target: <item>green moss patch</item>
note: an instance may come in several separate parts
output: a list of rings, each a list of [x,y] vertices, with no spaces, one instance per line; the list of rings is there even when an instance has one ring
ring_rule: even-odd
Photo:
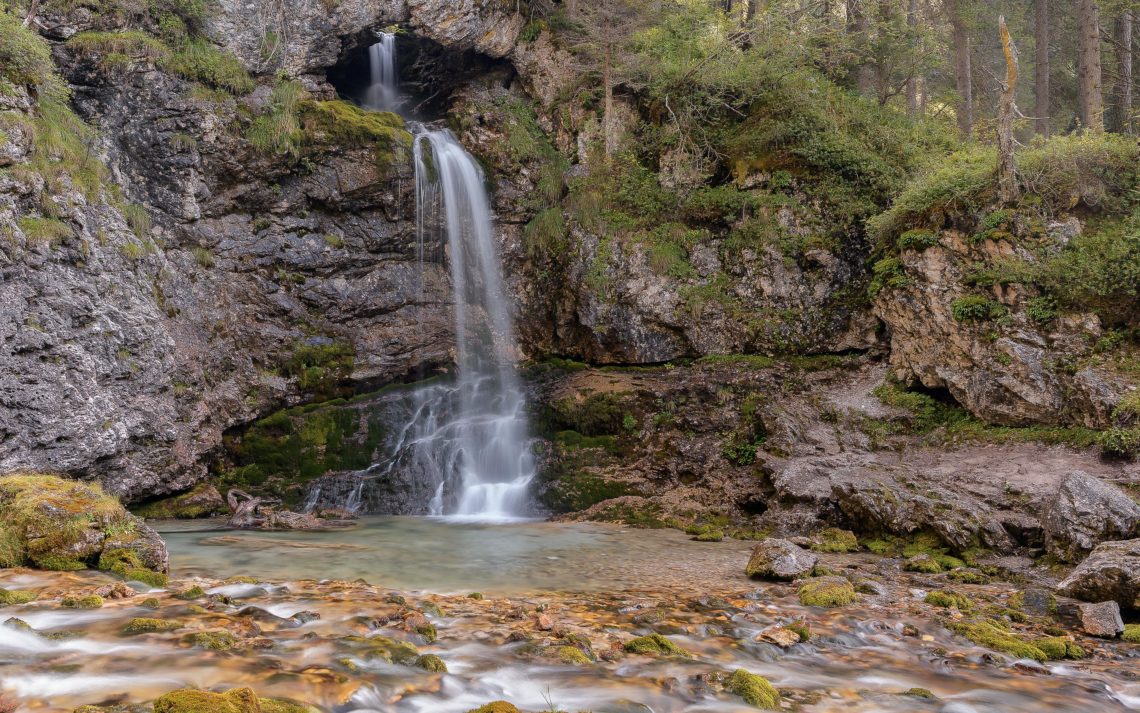
[[[1017,658],[1025,658],[1043,662],[1050,657],[1040,648],[1011,633],[996,620],[979,620],[970,622],[951,622],[947,627],[976,644],[1008,654]]]
[[[826,528],[818,533],[810,548],[814,551],[832,553],[844,553],[857,551],[858,545],[855,533],[837,528]]]
[[[154,618],[138,617],[130,620],[123,628],[123,633],[132,635],[137,634],[167,632],[176,630],[183,627],[183,622],[176,620],[169,620]]]
[[[742,669],[737,669],[728,679],[725,685],[726,689],[742,698],[751,705],[759,709],[768,710],[776,710],[780,708],[781,697],[777,690],[765,678]]]
[[[25,604],[36,599],[37,595],[33,592],[18,590],[11,590],[0,588],[0,606],[8,606]]]
[[[947,608],[954,608],[960,611],[967,611],[973,608],[973,603],[971,599],[964,595],[947,590],[937,590],[928,593],[924,600],[928,604],[938,607]]]
[[[623,647],[625,651],[629,653],[649,655],[691,657],[690,653],[677,645],[661,634],[652,634],[639,637],[625,643]]]
[[[823,607],[827,608],[845,606],[857,600],[857,593],[854,587],[849,581],[835,577],[825,577],[810,580],[799,589],[798,593],[800,601],[804,606]]]

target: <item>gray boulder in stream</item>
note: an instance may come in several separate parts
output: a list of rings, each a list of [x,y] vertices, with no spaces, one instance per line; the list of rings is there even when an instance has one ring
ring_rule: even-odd
[[[1062,594],[1086,601],[1099,602],[1110,600],[1117,602],[1124,609],[1140,609],[1140,539],[1102,543],[1065,579],[1057,587]]]
[[[755,547],[745,569],[745,573],[750,577],[759,579],[790,580],[810,574],[819,558],[811,552],[803,549],[788,540],[774,538],[763,541]]]
[[[1122,490],[1082,471],[1074,471],[1065,476],[1055,499],[1042,518],[1047,547],[1050,554],[1063,561],[1077,562],[1101,542],[1129,538],[1140,534],[1140,506]]]

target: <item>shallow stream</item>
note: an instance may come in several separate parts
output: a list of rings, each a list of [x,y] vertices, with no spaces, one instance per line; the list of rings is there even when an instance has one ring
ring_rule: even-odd
[[[1091,648],[1087,660],[1043,665],[1020,663],[972,644],[942,627],[941,613],[920,602],[924,591],[888,561],[858,555],[828,555],[827,566],[877,578],[883,590],[847,607],[827,610],[801,607],[791,585],[750,583],[741,573],[751,542],[697,543],[674,531],[631,530],[612,526],[530,523],[493,527],[408,518],[375,518],[349,531],[318,533],[237,532],[164,523],[175,579],[169,590],[137,594],[89,611],[61,609],[57,596],[113,581],[96,573],[0,572],[0,587],[35,590],[38,601],[0,610],[0,618],[19,617],[39,633],[0,628],[0,688],[29,711],[66,711],[85,703],[146,701],[174,688],[251,686],[262,696],[291,697],[340,713],[463,713],[491,700],[508,699],[529,713],[552,710],[604,713],[705,713],[755,710],[720,686],[716,674],[743,668],[766,677],[783,692],[789,707],[805,711],[939,711],[950,713],[1140,710],[1140,687],[1134,647]],[[446,661],[449,673],[436,673],[367,656],[368,643],[381,635],[408,642]],[[621,654],[621,643],[648,632],[663,634],[692,654],[689,658]],[[756,639],[763,628],[799,620],[811,627],[812,639],[784,648]],[[239,637],[232,651],[195,648],[187,637],[195,632],[224,630]],[[155,617],[180,624],[175,631],[128,636],[121,629],[131,617]],[[1002,585],[960,586],[973,597],[999,602],[1013,589]],[[181,600],[172,595],[196,582],[216,597]],[[588,652],[590,660],[567,664],[559,654],[569,644]],[[417,632],[424,618],[438,630],[438,641]],[[915,686],[931,690],[935,700],[902,694]],[[158,609],[140,606],[147,596],[158,597]],[[258,583],[219,581],[239,574]],[[70,630],[74,637],[47,638]]]

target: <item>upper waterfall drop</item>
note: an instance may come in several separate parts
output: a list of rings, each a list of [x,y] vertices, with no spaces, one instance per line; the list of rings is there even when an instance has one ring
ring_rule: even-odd
[[[369,108],[379,110],[392,111],[396,109],[398,104],[398,79],[396,61],[396,38],[394,33],[379,33],[380,40],[369,47],[370,82],[365,97],[364,104]]]

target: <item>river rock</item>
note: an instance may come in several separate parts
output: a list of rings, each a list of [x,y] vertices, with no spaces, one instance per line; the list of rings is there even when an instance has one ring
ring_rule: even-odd
[[[813,553],[803,549],[785,539],[769,539],[762,542],[755,547],[744,571],[749,577],[761,579],[790,580],[809,574],[818,562],[818,557]]]
[[[1065,476],[1056,497],[1042,518],[1048,552],[1062,561],[1074,562],[1079,560],[1102,541],[1128,538],[1140,533],[1140,506],[1122,490],[1082,471],[1074,471]]]
[[[774,644],[783,648],[787,648],[801,641],[798,633],[790,629],[783,626],[774,626],[761,631],[757,636],[757,640],[765,641]]]
[[[1119,604],[1115,601],[1107,601],[1096,603],[1082,603],[1078,607],[1083,630],[1089,635],[1105,638],[1114,638],[1124,631],[1124,625],[1121,617]]]
[[[1101,543],[1067,578],[1058,584],[1058,589],[1062,594],[1087,601],[1114,601],[1126,609],[1140,609],[1140,539]]]

